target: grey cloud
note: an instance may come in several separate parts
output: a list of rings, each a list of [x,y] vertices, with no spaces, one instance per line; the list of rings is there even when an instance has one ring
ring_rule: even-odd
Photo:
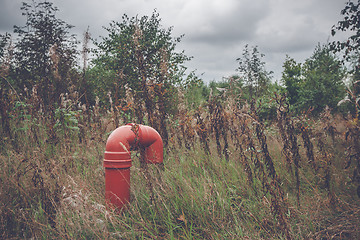
[[[228,11],[222,14],[215,14],[204,12],[204,14],[207,14],[206,19],[207,21],[198,26],[195,25],[197,29],[191,31],[190,41],[195,41],[202,42],[205,44],[210,44],[221,45],[225,48],[228,43],[232,45],[241,42],[248,41],[253,38],[256,32],[257,25],[261,20],[267,16],[267,4],[256,1],[238,1],[231,6]],[[214,9],[215,13],[216,9]]]
[[[228,76],[236,73],[237,64],[235,59],[241,56],[245,42],[252,46],[258,45],[260,52],[265,54],[265,61],[269,61],[267,65],[267,70],[273,70],[279,77],[282,70],[282,65],[287,54],[299,61],[303,61],[305,57],[310,57],[317,43],[324,43],[329,39],[331,27],[341,19],[340,11],[344,8],[346,0],[255,0],[120,0],[76,0],[52,0],[59,9],[57,16],[68,23],[75,26],[72,31],[81,39],[83,33],[89,25],[92,37],[97,38],[108,34],[102,27],[107,26],[112,20],[119,21],[124,13],[133,16],[150,15],[156,7],[162,19],[163,28],[173,26],[173,36],[186,35],[178,46],[178,50],[184,50],[187,55],[194,56],[193,60],[187,64],[190,69],[197,69],[199,73],[204,73],[204,81],[219,80],[224,76]],[[0,0],[0,33],[12,32],[14,25],[24,26],[25,22],[20,10],[22,0]],[[341,38],[344,36],[339,34],[336,38]]]
[[[15,25],[22,26],[22,25],[25,20],[25,18],[21,16],[20,9],[21,5],[22,7],[21,1],[7,0],[0,0],[0,6],[1,4],[0,11],[0,33],[6,33],[4,32],[12,33],[13,31],[13,26]]]
[[[291,4],[292,1],[280,1],[278,5],[272,5],[272,14],[259,25],[261,25],[258,29],[257,36],[253,40],[263,47],[264,50],[270,53],[277,53],[290,54],[302,52],[306,52],[310,55],[312,51],[319,42],[326,43],[330,38],[330,34],[331,26],[336,23],[337,19],[341,19],[339,13],[343,6],[340,1],[332,0],[326,0],[312,1],[308,0],[306,1],[299,1],[292,5]]]
[[[258,36],[258,45],[262,46],[265,51],[272,52],[279,52],[292,53],[301,51],[305,51],[309,49],[314,48],[317,43],[321,41],[326,41],[327,35],[316,30],[311,23],[297,26],[292,30],[284,31],[279,31],[269,32],[265,34]]]

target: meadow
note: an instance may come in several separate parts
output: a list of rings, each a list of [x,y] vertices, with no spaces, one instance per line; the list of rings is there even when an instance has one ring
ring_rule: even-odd
[[[106,141],[112,130],[126,123],[115,111],[103,111],[96,105],[85,114],[70,97],[63,96],[62,105],[56,111],[56,121],[49,120],[44,113],[33,110],[30,97],[28,103],[13,101],[9,121],[11,138],[4,138],[1,143],[0,169],[0,229],[2,239],[32,238],[37,239],[351,239],[359,238],[360,213],[358,186],[354,180],[359,169],[357,160],[359,156],[359,121],[350,115],[333,115],[328,108],[316,118],[305,114],[292,118],[284,96],[276,95],[277,117],[272,121],[260,121],[257,114],[260,107],[250,103],[239,105],[232,97],[222,101],[218,96],[211,96],[207,104],[189,111],[180,103],[178,115],[170,118],[167,126],[168,140],[165,145],[163,166],[152,165],[140,166],[140,152],[132,151],[133,165],[131,169],[131,201],[127,208],[120,213],[106,206],[104,195],[104,176],[103,159]]]
[[[0,239],[360,239],[360,143],[359,100],[360,92],[359,29],[360,3],[347,2],[341,14],[345,18],[330,29],[333,36],[339,31],[353,31],[348,40],[316,45],[313,55],[301,63],[286,55],[281,79],[272,80],[272,72],[265,69],[264,55],[254,46],[245,45],[235,74],[220,81],[206,82],[196,72],[187,68],[185,63],[193,58],[175,48],[183,36],[172,37],[172,27],[164,29],[156,9],[151,16],[122,16],[120,22],[113,21],[105,29],[108,35],[98,40],[92,38],[88,28],[83,37],[81,52],[77,38],[69,33],[73,26],[56,17],[56,12],[60,10],[48,1],[32,1],[22,4],[21,11],[26,20],[23,26],[14,26],[14,38],[9,32],[0,36]],[[141,152],[132,150],[131,185],[131,201],[122,212],[108,206],[105,199],[105,171],[103,165],[106,142],[112,131],[128,123],[144,124],[157,129],[164,143],[164,164],[143,164]]]

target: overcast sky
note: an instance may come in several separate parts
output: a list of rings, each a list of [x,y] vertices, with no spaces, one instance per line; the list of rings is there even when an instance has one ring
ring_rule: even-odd
[[[244,45],[257,46],[260,52],[265,54],[266,70],[274,72],[274,80],[281,78],[282,66],[287,54],[298,62],[302,62],[311,56],[317,44],[334,40],[331,36],[331,27],[343,18],[339,13],[345,7],[346,0],[52,0],[59,9],[57,17],[74,26],[74,30],[80,41],[85,30],[89,26],[92,37],[99,39],[107,34],[103,27],[108,25],[112,20],[121,22],[122,15],[126,13],[129,17],[136,16],[151,15],[155,8],[159,12],[164,29],[173,26],[173,38],[185,34],[181,42],[178,46],[179,50],[185,50],[185,54],[194,58],[186,64],[191,70],[197,70],[198,75],[205,73],[202,77],[205,82],[213,80],[219,81],[223,78],[236,74],[237,63],[236,59],[242,56]],[[25,0],[0,0],[0,33],[8,32],[13,33],[13,25],[24,26],[25,20],[20,11],[21,4]]]

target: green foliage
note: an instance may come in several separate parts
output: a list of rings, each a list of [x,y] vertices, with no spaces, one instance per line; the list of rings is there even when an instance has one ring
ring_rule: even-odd
[[[8,114],[8,110],[10,107],[10,103],[12,100],[12,95],[14,95],[14,91],[12,91],[13,94],[9,93],[9,89],[13,89],[11,80],[8,76],[10,71],[10,67],[12,52],[12,43],[10,34],[6,33],[5,35],[0,34],[0,103],[1,109],[0,107],[1,126],[2,130],[0,133],[3,136],[0,141],[0,151],[2,150],[3,144],[5,139],[12,138],[10,126],[9,121],[10,116]]]
[[[182,52],[178,53],[175,50],[176,44],[180,42],[181,37],[175,38],[171,37],[172,28],[164,29],[160,24],[161,20],[155,10],[151,17],[144,16],[139,19],[135,17],[130,18],[124,14],[121,22],[112,22],[109,27],[104,28],[109,32],[108,36],[103,38],[102,42],[96,43],[98,50],[96,51],[97,57],[94,61],[93,79],[93,83],[99,91],[102,91],[101,96],[105,96],[109,92],[111,92],[113,99],[117,100],[125,96],[126,89],[130,90],[138,105],[144,104],[148,112],[152,108],[155,108],[161,99],[165,108],[168,113],[174,110],[176,91],[175,86],[179,86],[185,83],[184,75],[186,68],[183,63],[191,59]],[[141,115],[137,118],[142,121]]]
[[[16,101],[14,104],[13,110],[13,114],[15,114],[11,116],[15,117],[15,122],[20,123],[21,121],[22,125],[22,126],[15,129],[15,133],[17,131],[23,131],[25,132],[29,130],[30,129],[31,121],[32,116],[30,114],[28,110],[30,109],[30,106],[24,102]]]
[[[304,81],[302,83],[302,89],[300,95],[300,100],[299,105],[301,109],[305,110],[312,107],[314,112],[318,113],[322,111],[326,105],[333,109],[335,109],[340,99],[344,96],[345,90],[343,81],[344,75],[344,71],[339,60],[336,59],[327,46],[322,47],[318,46],[311,57],[305,61],[303,68]]]
[[[8,46],[11,40],[11,35],[8,33],[3,34],[5,35],[1,34],[0,35],[0,65],[2,65],[5,61],[6,53],[8,49]]]
[[[227,78],[225,78],[221,81],[211,81],[208,86],[209,91],[211,96],[212,95],[218,95],[222,96],[222,98],[230,97],[234,100],[239,100],[243,101],[250,100],[248,89],[244,86],[243,82],[240,76],[236,75],[232,76]],[[209,93],[208,95],[207,100],[209,97]]]
[[[285,91],[284,87],[281,86],[276,83],[273,83],[268,85],[267,93],[263,95],[257,99],[257,104],[258,112],[257,112],[259,119],[260,120],[266,124],[271,124],[277,117],[277,104],[275,100],[275,96],[280,94]]]
[[[14,51],[15,62],[14,66],[15,70],[14,77],[16,80],[16,86],[18,91],[24,91],[24,85],[27,89],[31,89],[36,86],[38,88],[38,92],[45,107],[50,105],[59,100],[60,94],[66,92],[70,82],[69,77],[69,73],[75,62],[76,46],[76,42],[73,36],[69,36],[69,30],[73,27],[56,17],[57,8],[50,2],[39,2],[33,1],[30,3],[24,3],[21,9],[26,17],[26,23],[24,27],[14,26],[14,32],[18,34],[18,40],[15,45],[15,53]]]
[[[211,81],[209,84],[210,93],[214,95],[220,95],[227,91],[229,91],[230,87],[230,85],[228,81],[224,80],[222,81]]]
[[[67,131],[72,131],[79,132],[78,121],[76,117],[78,114],[81,114],[81,111],[74,111],[64,108],[58,108],[56,109],[55,110],[55,118],[58,119],[54,126],[54,129],[57,131],[63,131],[64,133]]]
[[[332,54],[328,46],[322,46],[318,45],[310,58],[306,60],[304,64],[297,64],[294,59],[287,58],[284,64],[284,69],[282,79],[285,85],[288,99],[293,108],[298,112],[310,110],[315,114],[319,114],[328,105],[332,110],[337,110],[337,103],[345,96],[345,87],[343,81],[345,74],[340,61]]]
[[[189,84],[184,91],[185,91],[185,97],[187,105],[190,109],[194,109],[198,107],[208,100],[209,94],[209,88],[204,84],[205,83],[201,80],[196,83],[190,84]]]
[[[9,33],[5,33],[4,35],[0,34],[0,85],[0,91],[5,90],[12,88],[12,84],[13,80],[8,77],[10,72],[12,61],[13,50],[12,41],[11,35]]]
[[[357,56],[357,68],[360,68],[360,59],[359,55],[360,47],[360,1],[352,0],[347,2],[345,8],[340,12],[344,17],[344,19],[338,22],[337,25],[334,25],[331,32],[333,37],[338,31],[351,31],[352,35],[346,40],[342,42],[339,41],[333,42],[331,44],[332,49],[337,52],[343,52],[345,60],[350,60],[352,54],[355,53]]]
[[[246,45],[240,58],[236,59],[239,63],[239,67],[236,69],[240,74],[240,78],[242,82],[248,90],[250,98],[256,98],[262,95],[266,90],[267,86],[270,82],[272,72],[267,72],[265,68],[265,62],[262,61],[262,59],[265,55],[260,53],[257,46],[253,47],[252,50]]]
[[[295,116],[293,110],[302,111],[312,107],[317,114],[327,105],[335,109],[339,98],[345,96],[342,81],[344,73],[339,61],[330,53],[328,48],[318,46],[311,57],[301,64],[288,57],[284,64],[283,81],[284,87],[270,83],[270,73],[266,72],[257,47],[249,50],[247,45],[239,62],[238,74],[219,82],[211,82],[208,86],[193,72],[186,76],[184,63],[191,58],[174,50],[181,38],[171,38],[171,28],[163,29],[156,11],[151,17],[133,18],[124,17],[121,23],[114,22],[107,28],[109,35],[97,44],[96,58],[89,69],[84,66],[81,93],[65,94],[70,85],[78,84],[79,75],[73,68],[71,57],[72,48],[66,33],[71,27],[55,17],[57,9],[47,1],[40,3],[24,4],[23,9],[27,19],[27,28],[15,28],[20,37],[16,46],[16,64],[11,63],[11,40],[9,36],[0,36],[1,86],[0,91],[1,137],[0,160],[0,239],[30,238],[35,239],[295,239],[323,239],[331,237],[359,239],[359,205],[356,190],[360,192],[359,96],[352,87],[344,101],[356,108],[356,117],[342,120],[333,117],[329,111],[320,114],[318,121],[304,114]],[[119,213],[106,206],[104,195],[104,177],[103,158],[106,139],[117,124],[123,124],[128,121],[146,122],[156,127],[165,126],[159,132],[164,141],[169,140],[165,148],[164,165],[160,168],[153,165],[144,169],[137,154],[132,154],[133,164],[131,171],[131,202],[126,210]],[[96,99],[93,109],[81,106],[81,96]],[[41,107],[44,102],[53,110],[51,115]],[[104,107],[99,108],[99,97]]]
[[[283,66],[284,69],[282,73],[282,81],[285,86],[289,101],[290,104],[292,105],[298,102],[299,100],[299,94],[301,86],[302,78],[302,67],[301,63],[298,63],[293,59],[288,56],[287,56]]]
[[[343,60],[350,64],[350,70],[352,85],[354,85],[353,92],[355,95],[360,94],[360,85],[355,83],[360,79],[360,16],[360,0],[356,1],[350,1],[346,2],[346,7],[340,12],[345,18],[332,27],[332,35],[334,36],[339,31],[350,32],[350,36],[347,40],[343,41],[335,41],[331,43],[331,49],[336,53],[343,53]]]

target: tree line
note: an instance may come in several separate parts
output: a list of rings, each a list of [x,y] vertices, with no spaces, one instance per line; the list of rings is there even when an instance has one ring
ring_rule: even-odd
[[[282,78],[274,83],[272,73],[265,69],[264,55],[259,50],[258,46],[245,46],[241,56],[236,59],[238,66],[233,76],[207,84],[194,71],[187,73],[186,63],[192,59],[182,51],[176,51],[176,46],[183,37],[172,37],[172,27],[166,29],[162,27],[160,15],[155,10],[151,16],[131,17],[124,14],[120,22],[114,21],[105,28],[108,34],[99,41],[91,39],[89,31],[84,34],[81,51],[78,50],[81,43],[71,32],[73,26],[60,19],[55,14],[60,10],[48,1],[23,2],[21,10],[26,19],[24,26],[14,26],[15,41],[10,33],[0,35],[0,61],[1,87],[0,92],[2,128],[6,129],[8,114],[15,101],[24,102],[33,96],[33,111],[45,111],[51,120],[55,117],[56,109],[61,107],[61,96],[65,95],[80,101],[85,112],[90,112],[97,101],[105,109],[113,108],[117,117],[132,121],[151,124],[159,129],[166,124],[166,119],[177,114],[179,100],[183,97],[190,108],[206,102],[210,94],[220,94],[224,91],[232,91],[234,98],[239,98],[241,102],[254,101],[264,106],[263,118],[270,118],[274,115],[271,105],[274,92],[285,94],[291,109],[298,114],[308,110],[317,115],[327,106],[336,111],[350,111],[355,115],[359,109],[350,102],[357,104],[359,89],[357,85],[360,74],[360,32],[359,19],[360,1],[348,1],[341,13],[344,19],[335,24],[331,30],[332,36],[341,31],[349,31],[353,34],[343,42],[338,41],[316,46],[314,52],[305,62],[301,63],[287,55],[283,65]],[[94,49],[89,49],[89,40],[96,44]],[[93,61],[87,62],[90,52],[94,56]],[[81,57],[84,64],[78,64]]]

